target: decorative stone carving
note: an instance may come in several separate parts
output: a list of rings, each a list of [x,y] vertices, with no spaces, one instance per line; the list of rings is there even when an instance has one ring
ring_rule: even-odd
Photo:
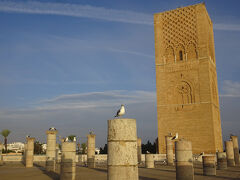
[[[176,91],[177,99],[178,104],[189,104],[193,103],[192,90],[191,86],[190,85],[190,84],[185,81],[182,81],[178,83],[176,87]]]

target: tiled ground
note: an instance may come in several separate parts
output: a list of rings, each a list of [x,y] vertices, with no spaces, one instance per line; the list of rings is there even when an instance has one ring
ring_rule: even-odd
[[[32,168],[26,168],[21,164],[8,164],[0,167],[0,180],[44,180],[59,179],[59,174],[50,174],[45,171],[43,167],[35,166]],[[175,180],[175,168],[167,166],[158,166],[154,169],[139,168],[139,180]],[[213,177],[202,176],[202,168],[195,168],[195,180],[240,180],[240,167],[236,167],[228,168],[228,170],[217,170],[217,176]],[[107,169],[103,167],[99,167],[95,169],[90,169],[83,167],[77,166],[77,180],[107,180]]]

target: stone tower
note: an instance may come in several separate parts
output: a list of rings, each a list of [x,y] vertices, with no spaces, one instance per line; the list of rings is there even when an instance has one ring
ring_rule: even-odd
[[[165,136],[172,134],[178,133],[180,138],[184,138],[192,142],[193,153],[199,153],[204,151],[206,153],[213,153],[223,150],[222,143],[222,137],[219,104],[217,82],[217,77],[215,59],[213,28],[211,20],[204,4],[197,4],[191,6],[179,8],[173,10],[155,14],[154,19],[155,40],[156,72],[157,106],[159,153],[166,153]]]

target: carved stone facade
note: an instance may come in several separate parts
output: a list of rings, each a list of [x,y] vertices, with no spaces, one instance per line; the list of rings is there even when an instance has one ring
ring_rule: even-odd
[[[158,124],[158,131],[159,149],[160,153],[166,153],[164,137],[171,133],[179,133],[180,137],[192,141],[193,149],[193,153],[199,153],[204,151],[206,153],[215,153],[217,150],[222,152],[222,137],[220,115],[217,82],[217,75],[216,71],[213,32],[212,24],[204,4],[199,4],[155,14],[154,19],[155,40],[156,70],[157,102]]]

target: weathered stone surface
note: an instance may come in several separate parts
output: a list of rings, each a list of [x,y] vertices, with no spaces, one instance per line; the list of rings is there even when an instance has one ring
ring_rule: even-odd
[[[87,137],[87,159],[88,167],[91,168],[95,168],[95,160],[94,162],[95,154],[95,139],[96,135],[94,134],[88,134]]]
[[[193,162],[192,153],[192,146],[191,142],[183,139],[180,140],[175,142],[175,149],[176,167],[176,180],[193,180],[194,178]]]
[[[108,121],[108,180],[125,180],[129,179],[134,180],[138,180],[138,172],[137,145],[136,121],[135,119],[134,119],[114,119]]]
[[[204,4],[198,4],[190,6],[179,8],[154,15],[155,47],[156,78],[157,102],[158,130],[158,135],[159,153],[166,154],[165,136],[170,133],[174,134],[178,132],[181,138],[185,138],[191,141],[193,145],[193,154],[199,154],[202,152],[214,154],[217,151],[223,152],[222,141],[222,135],[219,105],[216,67],[214,45],[213,27]]]
[[[215,158],[217,157],[213,156],[202,156],[203,160],[203,175],[210,176],[215,176],[216,174],[216,167]]]
[[[225,141],[225,146],[227,158],[227,165],[231,167],[231,166],[235,166],[234,156],[233,143],[232,141]]]
[[[231,139],[233,143],[234,157],[235,165],[238,166],[240,165],[240,162],[239,157],[240,159],[239,155],[239,151],[238,138],[237,136],[231,136]]]
[[[35,138],[29,137],[26,138],[27,142],[27,147],[25,161],[26,161],[25,163],[26,167],[33,167],[33,160],[34,148],[34,144]]]
[[[51,171],[53,171],[53,173],[56,169],[56,156],[57,158],[56,153],[56,136],[58,132],[57,130],[48,130],[47,132],[46,130],[47,140],[47,147],[46,154],[47,158],[46,163],[46,170]]]
[[[217,152],[217,166],[219,170],[227,169],[227,161],[226,152]]]
[[[154,163],[153,154],[145,154],[145,167],[148,168],[154,168]]]
[[[76,142],[63,142],[62,145],[61,166],[60,180],[75,180],[76,176]]]
[[[141,138],[137,138],[137,149],[138,159],[138,163],[141,163],[142,159],[141,160],[142,150],[141,144],[142,146],[142,142]]]
[[[169,165],[173,165],[174,164],[173,159],[173,147],[172,136],[167,136],[165,137],[166,145],[166,149],[167,163]]]
[[[3,145],[4,144],[0,143],[0,165],[3,165],[3,161],[2,154]]]

